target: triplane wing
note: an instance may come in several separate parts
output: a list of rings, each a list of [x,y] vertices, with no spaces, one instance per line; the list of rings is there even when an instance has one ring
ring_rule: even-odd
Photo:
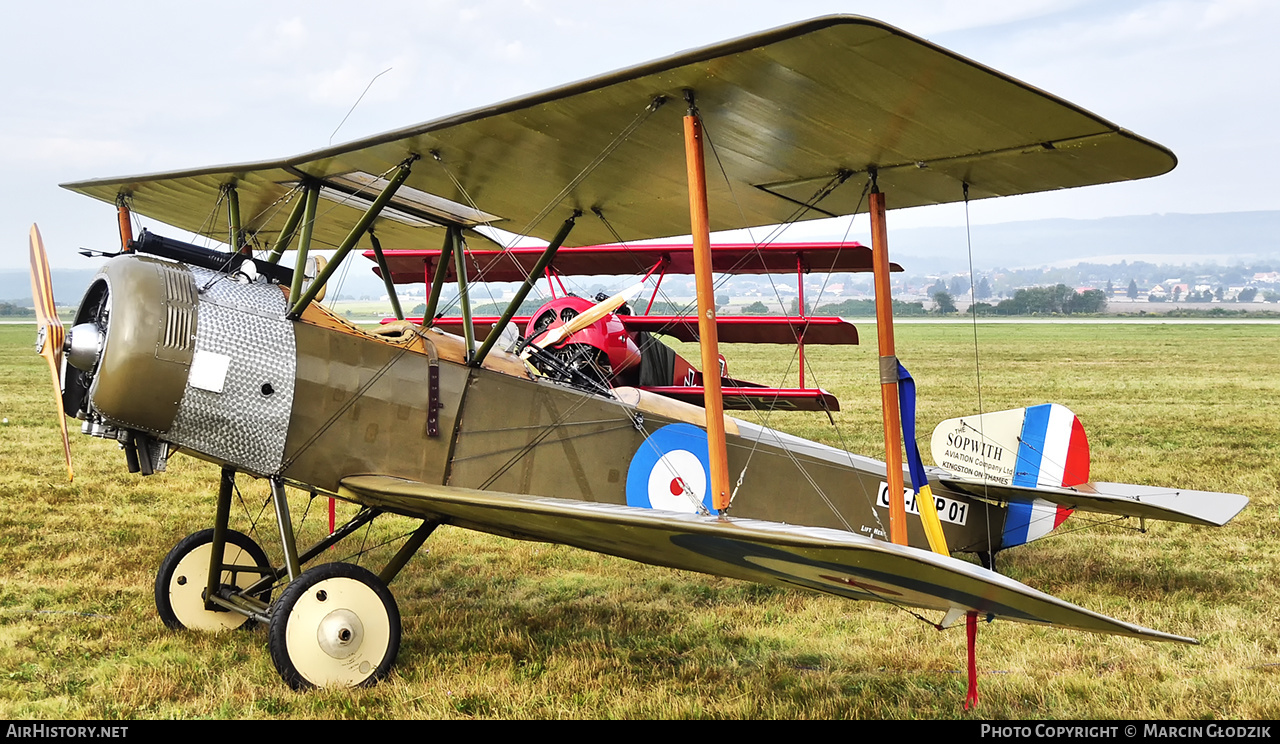
[[[602,382],[611,385],[631,385],[700,406],[706,398],[700,370],[650,336],[655,334],[693,343],[701,342],[698,319],[690,315],[649,315],[666,276],[694,273],[692,244],[660,244],[637,246],[619,245],[560,248],[550,264],[540,263],[545,250],[524,248],[469,251],[477,270],[467,281],[529,281],[543,270],[552,300],[528,316],[461,316],[411,317],[402,319],[485,341],[491,330],[509,323],[524,330],[527,341],[541,345],[546,332],[561,324],[560,315],[575,315],[591,304],[578,298],[555,299],[557,283],[565,293],[562,277],[608,275],[637,271],[656,278],[647,304],[642,301],[623,312],[612,313],[552,345],[550,352],[560,354],[570,365],[590,348]],[[831,392],[804,385],[804,351],[806,345],[858,344],[857,328],[842,318],[807,315],[802,309],[796,317],[724,315],[715,318],[716,334],[721,343],[764,343],[796,345],[799,357],[800,387],[780,388],[728,378],[722,357],[721,374],[726,410],[774,410],[839,411],[839,401]],[[858,243],[717,244],[711,251],[712,269],[721,274],[797,274],[797,307],[803,306],[804,276],[816,266],[823,272],[863,272],[871,270],[870,250]],[[399,284],[433,282],[433,278],[457,279],[457,266],[443,249],[403,251],[367,251],[364,256],[380,264],[373,270]],[[398,319],[384,318],[384,326]]]
[[[160,616],[169,626],[209,630],[267,622],[272,660],[291,687],[371,684],[387,674],[399,648],[400,614],[387,585],[440,523],[563,543],[652,563],[942,611],[967,622],[971,647],[979,615],[1146,638],[1187,641],[1091,613],[949,556],[954,549],[990,561],[996,552],[1033,538],[1024,489],[1052,498],[1069,489],[1076,506],[1154,505],[1209,522],[1224,521],[1242,496],[1213,514],[1119,487],[1108,502],[1079,475],[1078,456],[1056,482],[1011,480],[996,496],[902,457],[899,425],[915,427],[906,392],[913,383],[894,352],[885,217],[887,193],[899,208],[1150,177],[1175,167],[1173,153],[1065,101],[875,20],[836,15],[787,26],[475,110],[291,158],[66,185],[118,207],[122,249],[90,283],[66,343],[61,400],[86,433],[120,443],[130,470],[151,476],[176,449],[222,466],[213,527],[182,540],[161,563],[154,592]],[[787,397],[728,377],[717,347],[720,329],[738,340],[854,341],[857,334],[839,319],[718,320],[712,272],[867,271],[874,272],[886,463],[722,414],[725,400]],[[552,268],[580,274],[694,271],[698,330],[656,328],[668,319],[620,320],[627,292],[597,300],[561,295],[530,316],[514,346],[498,345],[534,283]],[[425,324],[398,321],[374,332],[355,326],[317,303],[332,274],[367,239],[393,299],[397,277],[430,282]],[[710,246],[710,232],[862,212],[869,212],[873,247]],[[352,564],[313,562],[386,509],[423,522],[378,575]],[[236,473],[269,479],[283,564],[273,566],[253,537],[230,528]],[[297,546],[286,487],[353,500],[365,509],[315,546]],[[507,309],[486,334],[471,316],[468,281],[521,281]],[[665,355],[645,370],[635,338],[661,330],[699,342],[702,373]],[[228,242],[227,252],[131,232],[132,212]],[[538,249],[469,250],[465,240],[487,225],[547,242]],[[456,282],[461,336],[434,326],[447,281]],[[43,257],[32,236],[38,306],[52,308]],[[689,234],[693,246],[598,246]],[[830,412],[835,398],[810,387],[807,402]],[[704,147],[714,142],[719,175],[706,179]],[[308,252],[337,248],[323,269]],[[56,321],[42,318],[41,333],[56,338]],[[292,271],[278,264],[295,248]],[[60,350],[44,349],[54,369]]]
[[[712,250],[712,271],[721,274],[843,273],[868,272],[872,267],[871,249],[856,242],[826,242],[776,243],[759,244],[717,243]],[[694,273],[692,245],[685,243],[610,245],[563,247],[557,251],[553,264],[555,271],[566,276],[598,276],[643,273],[659,266],[664,273],[690,275]],[[543,252],[541,247],[514,246],[506,249],[481,248],[468,250],[478,270],[470,281],[517,282],[524,281],[535,268]],[[430,282],[440,262],[441,248],[384,251],[393,281],[397,284]],[[445,263],[446,281],[456,280],[455,266]],[[363,256],[376,261],[374,251],[366,251]],[[901,267],[894,263],[890,270],[901,271]],[[374,271],[381,277],[381,269],[375,266]]]

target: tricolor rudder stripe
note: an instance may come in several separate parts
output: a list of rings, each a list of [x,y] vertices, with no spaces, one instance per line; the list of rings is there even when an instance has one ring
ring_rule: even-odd
[[[1036,499],[1031,502],[1010,502],[1001,543],[1001,549],[1017,546],[1046,536],[1064,522],[1071,514],[1073,510],[1041,499]]]
[[[1012,485],[1028,487],[1042,486],[1061,487],[1075,485],[1089,481],[1089,449],[1083,427],[1076,416],[1064,406],[1057,404],[1045,404],[1026,408],[1020,439],[1016,466]]]

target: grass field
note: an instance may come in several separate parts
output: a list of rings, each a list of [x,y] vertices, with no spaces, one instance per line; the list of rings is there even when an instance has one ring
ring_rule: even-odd
[[[73,434],[77,480],[66,482],[43,362],[32,353],[33,325],[0,327],[0,521],[0,718],[942,718],[963,717],[965,646],[962,629],[940,632],[900,610],[640,565],[559,546],[518,542],[442,527],[392,586],[404,618],[404,641],[391,679],[372,689],[294,693],[283,685],[270,662],[263,628],[211,636],[165,630],[154,611],[154,570],[173,543],[211,524],[217,470],[185,456],[173,457],[167,473],[147,478],[129,475],[114,444]],[[1136,520],[1114,523],[1077,515],[1049,538],[1001,554],[1000,571],[1034,587],[1117,618],[1201,640],[1200,646],[1153,643],[999,622],[979,629],[980,718],[1275,718],[1280,716],[1280,564],[1277,536],[1280,474],[1280,336],[1274,326],[1001,325],[978,328],[984,410],[1054,401],[1077,412],[1091,436],[1094,478],[1243,493],[1253,501],[1232,524],[1217,530],[1154,522],[1141,534]],[[767,424],[865,454],[882,457],[873,327],[864,324],[865,347],[809,350],[810,378],[842,398],[838,432],[820,415],[777,414]],[[897,352],[919,381],[921,435],[942,419],[977,411],[973,328],[963,325],[902,325]],[[725,351],[732,375],[775,384],[797,377],[790,347],[730,347]],[[244,479],[232,526],[247,530],[267,494],[264,484]],[[323,505],[298,497],[291,509],[312,538],[324,529]],[[410,530],[413,523],[388,521],[350,544],[378,544]],[[256,534],[274,558],[280,553],[265,517]],[[372,551],[365,564],[386,560],[394,544]]]

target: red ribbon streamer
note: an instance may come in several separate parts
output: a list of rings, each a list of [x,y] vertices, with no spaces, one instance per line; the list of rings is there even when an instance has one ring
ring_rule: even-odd
[[[966,615],[966,626],[968,653],[968,690],[964,708],[967,712],[977,706],[978,698],[977,684],[976,651],[977,611],[969,611]]]

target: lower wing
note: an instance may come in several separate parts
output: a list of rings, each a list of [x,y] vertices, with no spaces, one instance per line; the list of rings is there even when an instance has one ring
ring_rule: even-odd
[[[340,494],[354,502],[402,514],[511,537],[560,543],[646,563],[769,584],[798,587],[853,599],[871,600],[946,612],[948,618],[960,617],[972,610],[991,618],[1157,640],[1196,643],[1194,639],[1163,633],[1094,613],[977,566],[950,557],[872,539],[844,531],[753,520],[682,514],[634,507],[434,485],[385,476],[364,475],[342,479]]]

